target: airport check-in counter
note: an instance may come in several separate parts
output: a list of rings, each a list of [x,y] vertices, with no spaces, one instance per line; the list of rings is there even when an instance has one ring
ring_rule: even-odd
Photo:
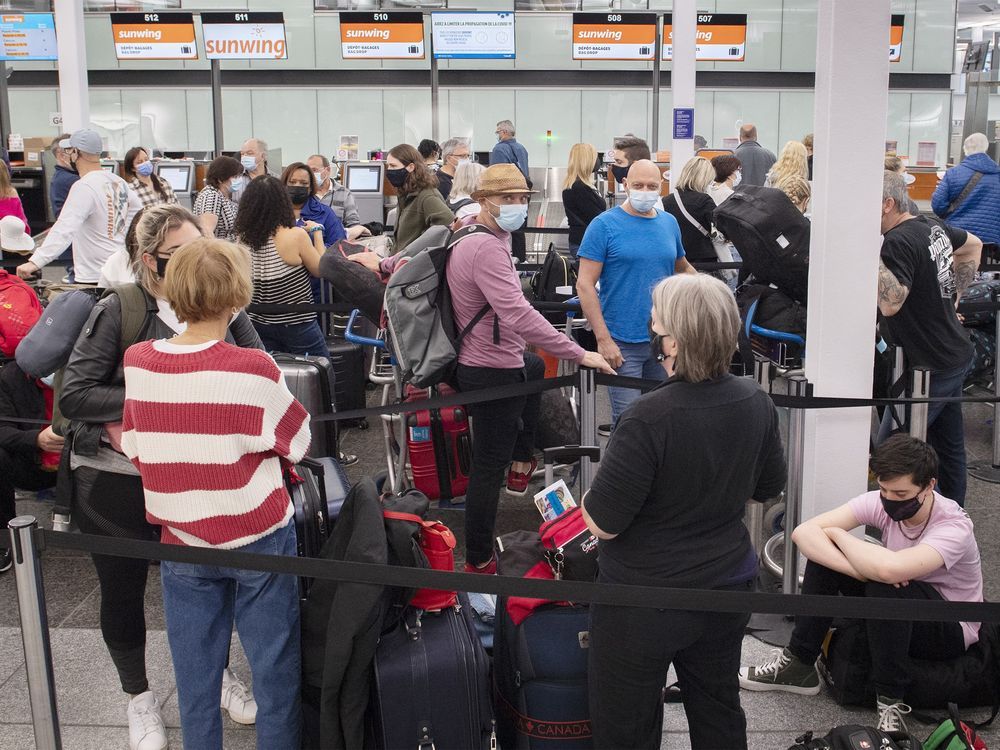
[[[385,221],[385,203],[388,196],[396,194],[394,190],[390,193],[386,186],[384,161],[349,161],[344,164],[342,182],[355,198],[361,224]]]

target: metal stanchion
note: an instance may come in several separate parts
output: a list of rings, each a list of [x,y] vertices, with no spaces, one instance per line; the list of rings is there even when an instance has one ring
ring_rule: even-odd
[[[803,408],[790,409],[788,443],[788,481],[786,489],[785,522],[784,538],[783,593],[790,594],[798,593],[799,587],[798,571],[799,565],[798,552],[792,541],[792,534],[800,520],[802,499],[805,423],[806,412]],[[802,376],[794,376],[789,379],[789,392],[791,396],[801,397],[810,395],[808,381]]]
[[[976,478],[991,483],[1000,484],[1000,429],[997,418],[1000,408],[994,403],[993,431],[992,440],[992,455],[991,460],[983,460],[970,463],[969,468],[969,473]],[[996,312],[995,341],[1000,341],[1000,289],[994,288],[992,294],[992,299]],[[993,395],[1000,395],[1000,357],[994,356]]]
[[[23,646],[35,743],[37,750],[58,750],[62,747],[57,709],[50,641],[39,555],[34,536],[39,524],[33,516],[20,516],[9,522]]]
[[[763,504],[755,500],[749,500],[745,506],[744,523],[748,530],[754,551],[760,556],[764,539],[764,517],[765,509]],[[759,357],[755,357],[754,368],[754,379],[766,393],[770,390],[771,370],[772,363]]]
[[[757,356],[754,361],[754,376],[756,381],[765,392],[770,393],[773,376],[774,363],[769,359]]]
[[[596,370],[585,367],[579,367],[580,425],[580,444],[585,446],[598,444],[597,439],[597,395]],[[593,478],[594,469],[589,457],[583,456],[580,460],[580,493],[582,498],[589,491]]]
[[[914,404],[910,405],[909,435],[925,442],[927,436],[929,404]],[[913,368],[911,383],[911,398],[925,398],[929,397],[930,371],[923,368]]]

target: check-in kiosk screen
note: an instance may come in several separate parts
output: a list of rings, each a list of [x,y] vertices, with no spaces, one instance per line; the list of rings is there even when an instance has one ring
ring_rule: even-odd
[[[190,184],[193,165],[160,165],[157,171],[158,176],[169,184],[172,189],[176,192],[186,193],[190,191]]]
[[[353,192],[366,193],[376,193],[381,191],[381,166],[349,165],[347,169],[347,180],[346,187]]]

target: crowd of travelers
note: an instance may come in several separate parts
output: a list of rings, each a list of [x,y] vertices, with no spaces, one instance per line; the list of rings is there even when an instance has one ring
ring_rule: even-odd
[[[84,128],[54,142],[60,198],[57,222],[16,273],[27,281],[68,250],[72,253],[72,281],[104,289],[61,372],[30,378],[11,360],[0,371],[0,416],[49,421],[48,426],[0,422],[0,526],[15,517],[15,490],[38,491],[66,482],[77,527],[86,534],[294,556],[297,536],[283,468],[301,460],[310,445],[310,415],[292,395],[269,352],[322,355],[328,346],[315,312],[247,313],[250,304],[308,304],[320,299],[320,260],[336,242],[369,236],[335,162],[318,153],[274,173],[264,140],[250,138],[239,155],[212,160],[192,212],[182,207],[141,146],[127,151],[121,177],[101,169],[101,136]],[[608,583],[753,591],[759,562],[742,519],[747,499],[768,501],[784,488],[786,470],[776,408],[752,380],[730,374],[742,321],[728,275],[698,272],[694,264],[734,257],[714,229],[714,211],[748,184],[779,190],[808,218],[813,174],[812,136],[785,144],[778,157],[760,145],[755,126],[744,124],[735,151],[687,162],[664,197],[664,177],[644,139],[625,135],[608,155],[608,174],[626,198],[611,209],[596,188],[597,150],[585,142],[572,146],[563,194],[580,304],[597,343],[593,352],[550,323],[525,297],[519,272],[532,190],[527,151],[508,119],[497,123],[489,167],[474,163],[467,138],[398,145],[388,151],[385,177],[397,194],[393,255],[359,252],[349,258],[386,281],[397,270],[405,248],[434,226],[464,233],[448,255],[446,274],[456,329],[463,332],[454,381],[462,393],[541,379],[545,363],[531,348],[600,372],[662,381],[649,392],[610,387],[611,438],[581,512],[600,546],[599,579]],[[982,602],[982,564],[966,511],[965,447],[961,405],[935,403],[928,414],[927,442],[895,434],[888,414],[875,438],[870,470],[879,487],[796,527],[793,538],[806,559],[803,593]],[[694,750],[748,747],[739,688],[815,695],[821,687],[816,664],[830,620],[799,616],[788,645],[763,664],[739,667],[747,615],[593,605],[589,641],[590,716],[597,748],[659,748],[667,670],[676,669]],[[299,608],[296,581],[286,576],[163,561],[159,569],[186,748],[222,747],[221,707],[237,722],[257,725],[258,748],[299,748]],[[908,194],[903,163],[886,159],[882,199],[878,310],[883,331],[904,348],[911,365],[931,369],[930,395],[958,396],[973,353],[954,304],[975,278],[983,243],[1000,235],[1000,170],[985,153],[985,139],[966,140],[966,160],[946,174],[934,194],[934,209],[946,222],[920,215]],[[465,514],[465,572],[496,573],[495,528],[500,489],[523,497],[539,465],[534,443],[541,393],[469,405],[474,428]],[[101,595],[100,630],[126,695],[131,749],[157,750],[168,745],[159,702],[147,680],[145,596],[149,561],[94,554]],[[921,623],[867,621],[878,724],[888,730],[904,726],[910,658],[945,662],[961,658],[979,639],[980,623]],[[253,691],[228,667],[234,623],[254,676]],[[0,213],[28,226],[7,172],[0,163]],[[863,542],[849,532],[863,526],[881,530],[882,545]],[[4,244],[19,245],[2,223]]]

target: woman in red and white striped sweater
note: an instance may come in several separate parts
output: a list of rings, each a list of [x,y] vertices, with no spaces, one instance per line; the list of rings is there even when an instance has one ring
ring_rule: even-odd
[[[291,503],[282,478],[282,459],[294,463],[303,458],[310,441],[308,414],[290,393],[275,362],[264,352],[232,346],[223,340],[231,317],[251,298],[250,261],[246,248],[220,240],[204,238],[177,250],[167,268],[163,290],[178,318],[188,324],[185,332],[171,339],[139,343],[126,351],[122,449],[142,475],[148,521],[161,526],[163,542],[269,554],[296,555],[296,543]],[[218,699],[234,620],[253,673],[257,712],[257,747],[298,749],[300,656],[297,582],[294,577],[164,561],[161,570],[167,632],[174,664],[185,747],[222,748],[222,728]]]

